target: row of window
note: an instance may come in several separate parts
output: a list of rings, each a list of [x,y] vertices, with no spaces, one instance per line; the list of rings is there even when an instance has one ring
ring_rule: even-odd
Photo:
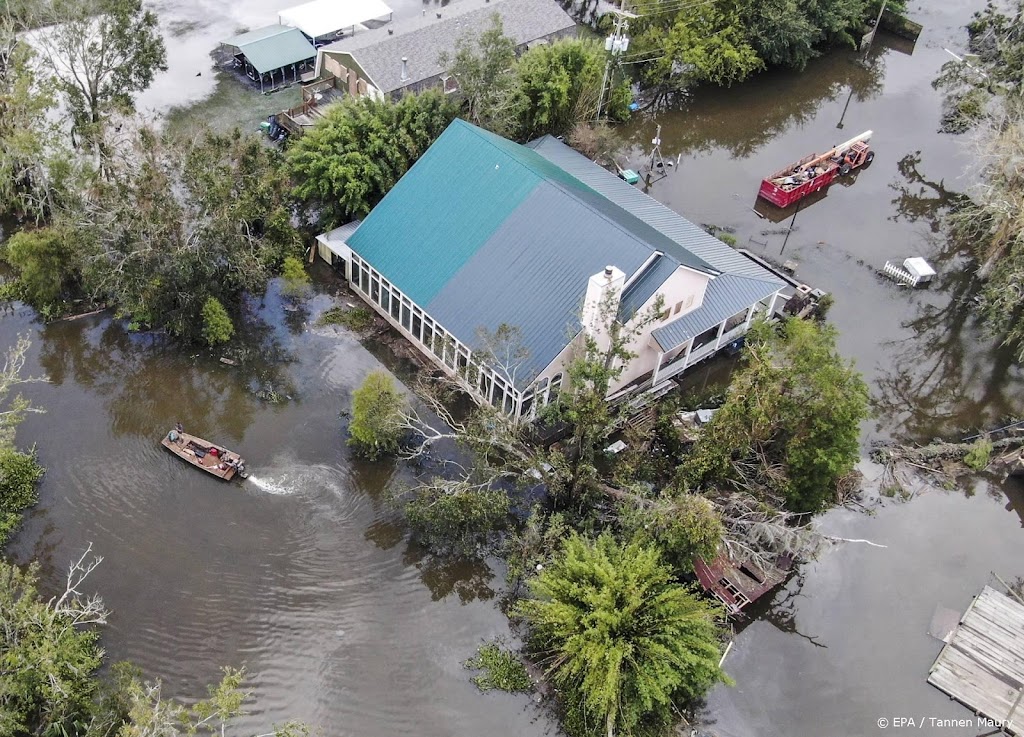
[[[517,404],[519,392],[504,378],[475,360],[469,348],[462,344],[359,256],[353,253],[351,283],[370,300],[393,318],[413,339],[466,381],[493,405],[510,414],[521,409]],[[532,404],[532,392],[528,392]]]

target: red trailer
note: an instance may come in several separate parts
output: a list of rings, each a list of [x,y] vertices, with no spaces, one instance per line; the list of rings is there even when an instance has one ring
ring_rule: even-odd
[[[758,195],[781,208],[786,208],[810,194],[826,187],[838,176],[844,176],[854,169],[871,162],[875,156],[868,143],[873,131],[867,131],[852,139],[821,154],[811,154],[762,180]]]

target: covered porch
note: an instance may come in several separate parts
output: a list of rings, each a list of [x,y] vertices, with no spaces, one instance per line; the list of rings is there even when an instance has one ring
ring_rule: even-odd
[[[652,332],[652,340],[657,351],[656,363],[651,374],[650,386],[654,387],[682,373],[688,368],[706,359],[747,333],[753,320],[759,315],[774,316],[777,307],[786,303],[778,285],[733,275],[723,275],[709,282],[702,307]]]

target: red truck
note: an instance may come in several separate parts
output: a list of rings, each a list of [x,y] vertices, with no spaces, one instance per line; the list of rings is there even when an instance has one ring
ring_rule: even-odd
[[[827,187],[838,176],[845,176],[853,170],[871,162],[875,156],[868,143],[873,133],[869,130],[850,140],[833,148],[822,154],[811,154],[762,180],[758,195],[781,208],[786,208],[806,196]]]

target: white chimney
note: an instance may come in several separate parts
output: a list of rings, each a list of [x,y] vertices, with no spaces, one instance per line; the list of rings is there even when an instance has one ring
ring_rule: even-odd
[[[409,77],[407,65],[408,59],[404,55],[401,59],[402,65],[401,77],[401,81],[408,81]]]
[[[607,349],[608,337],[607,332],[611,320],[616,318],[626,275],[613,265],[609,265],[601,272],[589,277],[581,318],[583,329],[597,340],[602,349]]]

